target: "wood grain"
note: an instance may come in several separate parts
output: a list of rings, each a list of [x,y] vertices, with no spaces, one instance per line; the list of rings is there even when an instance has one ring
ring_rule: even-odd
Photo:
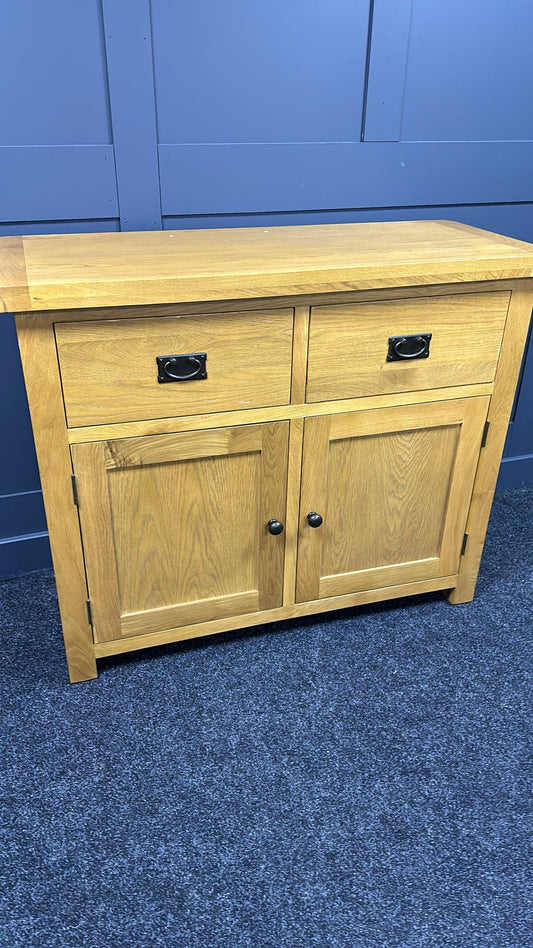
[[[353,427],[351,437],[331,441],[328,461],[327,496],[328,501],[323,568],[325,575],[363,572],[362,582],[368,580],[369,570],[428,560],[439,557],[451,476],[456,455],[460,427],[458,423],[430,427],[431,421],[423,421],[423,413],[419,411],[416,423],[412,420],[408,428],[399,431],[392,427],[388,431],[362,436],[356,433],[360,426]],[[375,585],[396,585],[396,581],[375,583]],[[416,579],[430,578],[426,575],[416,575]]]
[[[456,585],[457,575],[364,591],[342,596],[285,606],[275,609],[212,621],[175,629],[171,629],[155,634],[141,635],[103,644],[95,645],[95,652],[98,658],[144,648],[156,646],[237,629],[244,629],[268,623],[346,608],[359,606],[372,602],[388,600],[440,590],[446,590]]]
[[[77,508],[74,506],[71,481],[72,467],[62,405],[61,388],[53,334],[50,325],[37,315],[16,323],[33,427],[49,533],[70,680],[74,682],[83,681],[97,676],[93,639],[86,608],[87,589]]]
[[[195,301],[133,305],[104,306],[91,308],[59,309],[49,313],[52,322],[95,321],[124,318],[138,318],[188,315],[203,315],[294,307],[295,303],[306,308],[314,306],[372,302],[382,300],[451,295],[459,293],[457,283],[440,283],[436,284],[413,285],[406,287],[368,288],[361,290],[348,290],[336,292],[275,296],[233,300]],[[460,284],[460,295],[483,292],[506,291],[510,292],[517,280],[505,279],[496,283],[483,280]]]
[[[290,401],[293,310],[280,310],[204,316],[185,316],[62,323],[55,326],[68,424],[72,426],[137,421],[154,417],[175,416],[286,404]],[[207,378],[183,382],[159,383],[156,356],[196,353],[206,352]]]
[[[159,435],[124,439],[106,442],[104,447],[103,460],[105,467],[110,469],[127,468],[143,465],[157,465],[176,460],[197,459],[259,451],[262,443],[263,431],[262,425],[250,425],[173,433],[161,438]]]
[[[267,527],[269,519],[277,519],[286,526],[288,453],[289,422],[263,425],[263,436],[260,472],[257,486],[259,490],[259,519],[258,523],[259,573],[258,585],[259,589],[259,608],[266,609],[282,606],[283,598],[283,578],[286,531],[278,535],[271,535]],[[232,485],[233,491],[240,492],[240,483],[234,481]],[[241,511],[241,517],[246,515]]]
[[[319,416],[384,407],[389,407],[419,403],[421,399],[420,392],[404,392],[387,395],[338,400],[309,405],[301,404],[235,412],[198,415],[110,425],[82,427],[68,430],[68,442],[72,444],[95,440],[106,440],[141,437],[173,432],[215,428],[224,425],[241,425],[271,422],[287,419],[302,419],[309,416]],[[463,396],[474,397],[492,394],[492,383],[470,386],[456,386],[423,391],[423,402],[441,401],[458,398]]]
[[[211,596],[204,600],[194,601],[126,614],[121,617],[120,624],[122,637],[157,634],[169,628],[185,627],[215,619],[220,620],[230,616],[234,617],[243,614],[260,611],[258,590],[256,590],[216,597]]]
[[[304,426],[304,439],[302,463],[300,511],[299,520],[298,553],[296,585],[296,602],[319,599],[320,594],[319,587],[323,556],[324,526],[313,528],[308,525],[307,515],[313,511],[325,517],[327,505],[327,487],[326,476],[328,468],[330,435],[332,416],[306,418]]]
[[[310,308],[306,306],[296,306],[294,312],[293,360],[292,367],[291,404],[298,404],[305,402],[305,396],[307,373],[308,343]]]
[[[73,468],[75,472],[86,567],[95,641],[105,641],[120,637],[120,595],[118,574],[116,569],[112,514],[105,467],[105,447],[103,443],[93,442],[72,447]]]
[[[449,594],[449,601],[454,604],[471,601],[474,594],[493,497],[508,429],[508,425],[531,314],[533,287],[532,281],[525,281],[513,290],[506,329],[488,413],[490,425],[486,446],[480,453],[466,529],[469,535],[467,548],[462,559],[457,585]]]
[[[500,239],[497,235],[460,225],[450,227],[447,221],[402,221],[396,222],[313,225],[297,227],[245,228],[162,232],[32,236],[22,238],[27,270],[16,287],[10,278],[0,290],[12,309],[8,296],[29,290],[31,310],[224,299],[252,298],[411,285],[530,277],[533,273],[533,250],[523,243]],[[5,255],[0,241],[0,256]]]
[[[146,612],[177,604],[213,600],[258,589],[257,552],[252,548],[253,531],[258,515],[258,471],[260,455],[257,451],[242,454],[185,459],[175,456],[173,462],[149,463],[111,473],[109,480],[115,553],[121,591],[121,613]]]
[[[73,446],[74,467],[79,481],[80,508],[97,642],[111,641],[124,635],[150,634],[174,624],[189,624],[226,616],[233,610],[247,613],[253,608],[272,608],[282,604],[284,535],[273,536],[266,530],[269,518],[285,519],[287,468],[288,422],[183,433],[111,442],[93,442]]]
[[[307,401],[311,402],[465,384],[490,382],[494,379],[510,297],[508,292],[489,293],[389,301],[368,304],[312,307],[310,326]],[[419,333],[432,333],[429,358],[390,363],[387,359],[389,338]]]
[[[466,399],[346,414],[307,420],[304,447],[297,588],[297,601],[341,595],[369,588],[428,579],[457,572],[462,541],[489,398]],[[304,516],[311,508],[323,516],[322,527],[311,529]]]
[[[285,547],[285,560],[283,605],[285,606],[295,603],[297,553],[298,545],[301,475],[304,421],[301,417],[290,421],[289,461],[288,466],[287,493],[286,534]]]
[[[27,310],[31,308],[31,303],[27,283],[23,242],[23,237],[4,237],[0,239],[0,312],[18,312]]]
[[[486,398],[468,399],[463,400],[464,413],[454,466],[450,482],[450,488],[441,544],[439,572],[442,576],[452,572],[457,572],[460,567],[461,552],[469,511],[484,427],[490,400]]]
[[[396,586],[417,581],[432,579],[439,575],[439,557],[431,557],[426,559],[419,559],[397,563],[320,577],[319,586],[319,598],[339,597],[343,595],[386,586]]]

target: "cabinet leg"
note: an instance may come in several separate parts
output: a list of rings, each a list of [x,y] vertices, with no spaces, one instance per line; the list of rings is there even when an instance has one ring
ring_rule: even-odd
[[[475,594],[475,590],[489,517],[492,498],[492,491],[474,498],[467,527],[468,537],[467,547],[461,561],[458,577],[457,585],[446,593],[449,602],[453,604],[467,603],[473,600]]]
[[[472,601],[474,597],[474,589],[462,590],[457,586],[450,590],[445,592],[445,596],[451,604],[460,604]]]
[[[73,684],[91,680],[98,678],[98,674],[95,660],[94,659],[90,667],[89,666],[81,668],[77,662],[74,664],[71,662],[67,652],[67,660],[69,676],[69,681]]]
[[[519,371],[521,358],[531,314],[530,281],[521,281],[513,290],[508,313],[508,323],[500,355],[488,417],[490,428],[485,446],[481,451],[466,530],[469,534],[467,548],[461,560],[457,586],[448,594],[449,601],[454,604],[471,601],[473,597],[500,464],[508,428],[508,423]]]
[[[72,684],[97,678],[98,674],[91,631],[87,624],[86,619],[83,615],[83,609],[76,610],[79,614],[74,616],[70,615],[63,623],[63,631],[64,643],[68,667],[69,679]]]

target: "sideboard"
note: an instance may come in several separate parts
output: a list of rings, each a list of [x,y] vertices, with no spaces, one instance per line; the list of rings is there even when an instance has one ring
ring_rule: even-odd
[[[71,682],[96,678],[98,658],[177,640],[441,589],[453,604],[472,599],[533,301],[533,246],[449,221],[406,221],[386,223],[18,237],[0,239],[0,308],[15,315],[35,438]]]

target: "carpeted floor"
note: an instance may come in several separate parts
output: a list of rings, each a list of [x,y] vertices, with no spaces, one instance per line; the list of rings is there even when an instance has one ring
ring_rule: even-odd
[[[452,608],[440,593],[186,643],[100,662],[100,679],[72,687],[67,683],[52,574],[41,573],[0,584],[3,636],[1,674],[6,714],[2,730],[5,846],[0,879],[4,902],[1,948],[316,948],[532,948],[533,924],[528,914],[528,883],[531,879],[531,679],[533,488],[497,494],[475,603]]]

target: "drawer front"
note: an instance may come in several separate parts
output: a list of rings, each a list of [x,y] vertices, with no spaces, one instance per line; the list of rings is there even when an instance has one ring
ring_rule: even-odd
[[[489,292],[455,296],[427,297],[358,304],[313,307],[311,313],[309,353],[306,401],[311,402],[490,382],[494,379],[510,296],[509,292]],[[416,338],[430,333],[429,354],[418,358],[408,357],[424,347]],[[401,344],[404,336],[415,336],[411,343]],[[389,354],[396,355],[396,360],[390,361]]]
[[[293,310],[284,310],[209,315],[114,319],[56,324],[55,329],[67,420],[70,427],[140,420],[287,404],[290,398]]]

